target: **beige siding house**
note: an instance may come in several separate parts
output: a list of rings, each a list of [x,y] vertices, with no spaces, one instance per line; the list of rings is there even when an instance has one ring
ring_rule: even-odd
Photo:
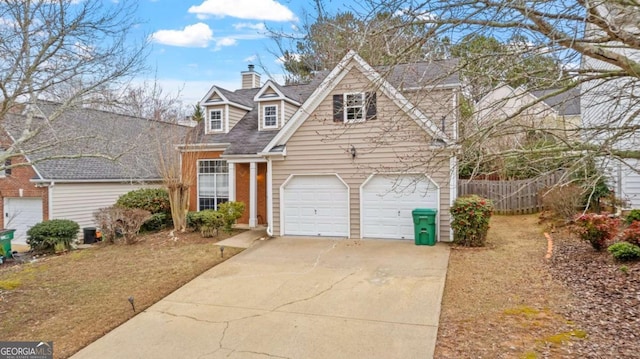
[[[350,238],[381,238],[414,240],[412,210],[418,208],[436,209],[437,241],[451,241],[449,208],[456,195],[456,154],[459,84],[457,74],[445,71],[453,68],[452,62],[408,64],[377,71],[354,52],[349,52],[332,71],[320,74],[308,85],[281,86],[270,80],[260,87],[243,88],[228,95],[221,93],[223,99],[250,107],[245,98],[254,102],[236,126],[224,134],[212,134],[202,129],[198,145],[204,148],[223,145],[218,151],[210,154],[228,180],[225,200],[249,199],[247,224],[252,228],[264,217],[269,234],[277,236],[320,236]],[[210,100],[213,93],[226,91],[214,86],[200,104],[208,110],[218,106],[218,102]],[[216,200],[196,209],[216,208]],[[242,86],[257,85],[246,78]],[[250,71],[242,73],[243,77],[255,75]],[[249,167],[248,184],[243,180]],[[436,80],[427,84],[417,79]],[[266,208],[261,208],[260,201],[266,202]],[[216,192],[215,188],[208,188],[206,192]],[[406,76],[418,72],[421,76]],[[198,188],[205,183],[193,183]]]

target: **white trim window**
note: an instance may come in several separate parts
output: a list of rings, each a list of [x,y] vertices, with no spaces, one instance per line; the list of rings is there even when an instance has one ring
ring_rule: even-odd
[[[224,203],[229,201],[229,171],[227,161],[221,160],[198,160],[198,210],[212,209],[217,210],[219,204]]]
[[[263,107],[263,128],[277,128],[278,109],[276,105],[267,105]]]
[[[362,122],[375,119],[377,110],[377,97],[375,92],[364,92],[360,93],[353,93],[337,94],[333,95],[333,121],[340,123],[349,123]]]
[[[210,110],[209,115],[209,130],[212,132],[218,132],[223,131],[223,119],[222,110],[220,109],[213,109],[215,110]]]
[[[364,97],[364,93],[352,93],[344,95],[344,123],[353,122],[357,122],[364,121],[365,105]]]

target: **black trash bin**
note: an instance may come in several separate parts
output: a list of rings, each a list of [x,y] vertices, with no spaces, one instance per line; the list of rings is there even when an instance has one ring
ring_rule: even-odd
[[[94,227],[85,227],[87,228],[83,228],[83,236],[84,244],[91,244],[96,242],[96,228]]]

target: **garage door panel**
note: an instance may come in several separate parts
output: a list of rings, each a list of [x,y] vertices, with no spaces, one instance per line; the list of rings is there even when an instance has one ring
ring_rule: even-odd
[[[5,222],[5,228],[15,229],[13,242],[22,244],[26,243],[27,236],[26,232],[34,225],[42,221],[43,219],[43,207],[41,198],[4,198]]]
[[[317,176],[295,176],[284,186],[283,191],[284,235],[339,236],[348,236],[348,191],[345,185],[334,175],[319,175]]]
[[[412,212],[414,208],[438,208],[438,194],[437,187],[425,177],[423,181],[419,181],[413,176],[394,176],[390,177],[380,176],[374,176],[363,186],[362,193],[362,233],[363,237],[374,238],[405,239],[412,239],[414,235]]]

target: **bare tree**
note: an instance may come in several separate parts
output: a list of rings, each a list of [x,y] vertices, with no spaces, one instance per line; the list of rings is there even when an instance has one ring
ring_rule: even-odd
[[[45,126],[54,127],[67,108],[77,106],[84,101],[96,101],[105,89],[120,86],[143,69],[146,55],[146,40],[137,42],[129,35],[137,20],[134,18],[136,1],[105,2],[100,0],[73,1],[67,0],[9,0],[0,3],[0,123],[5,121],[8,114],[23,113],[18,134],[0,157],[0,164],[10,157],[28,153],[29,144]],[[51,100],[59,103],[57,110],[48,114],[47,121],[35,121],[41,115],[35,106],[39,100]],[[85,153],[84,156],[106,156],[100,153]]]
[[[460,148],[458,167],[471,175],[490,172],[510,166],[513,171],[535,175],[541,175],[561,168],[567,170],[565,180],[587,180],[594,184],[602,180],[602,172],[593,172],[593,168],[605,169],[611,159],[617,159],[638,173],[634,160],[640,158],[640,104],[640,6],[637,1],[566,1],[561,3],[544,1],[432,0],[417,2],[402,0],[369,0],[358,9],[352,9],[350,15],[359,20],[376,19],[376,26],[366,26],[361,36],[372,38],[401,28],[416,29],[430,36],[431,43],[423,41],[393,42],[401,47],[386,53],[385,64],[390,65],[406,62],[401,54],[416,53],[418,47],[425,58],[410,61],[429,61],[433,58],[455,56],[460,58],[457,69],[463,80],[463,116],[460,121],[461,134],[455,145]],[[582,120],[568,127],[565,119],[550,120],[549,106],[555,110],[576,102],[582,105]],[[486,92],[503,84],[512,84],[517,91],[488,107],[479,108],[478,104]],[[288,48],[289,59],[302,60],[296,53],[306,47]],[[518,104],[503,114],[505,102]],[[327,42],[339,37],[328,32]],[[388,19],[377,17],[379,13],[390,14]],[[313,39],[314,32],[309,31],[305,40]],[[339,43],[334,41],[338,52],[344,51]],[[357,51],[361,49],[355,44],[349,44]],[[536,94],[525,101],[524,96]],[[383,51],[386,46],[375,45]],[[414,160],[429,161],[426,157]],[[435,50],[425,49],[429,44]]]

